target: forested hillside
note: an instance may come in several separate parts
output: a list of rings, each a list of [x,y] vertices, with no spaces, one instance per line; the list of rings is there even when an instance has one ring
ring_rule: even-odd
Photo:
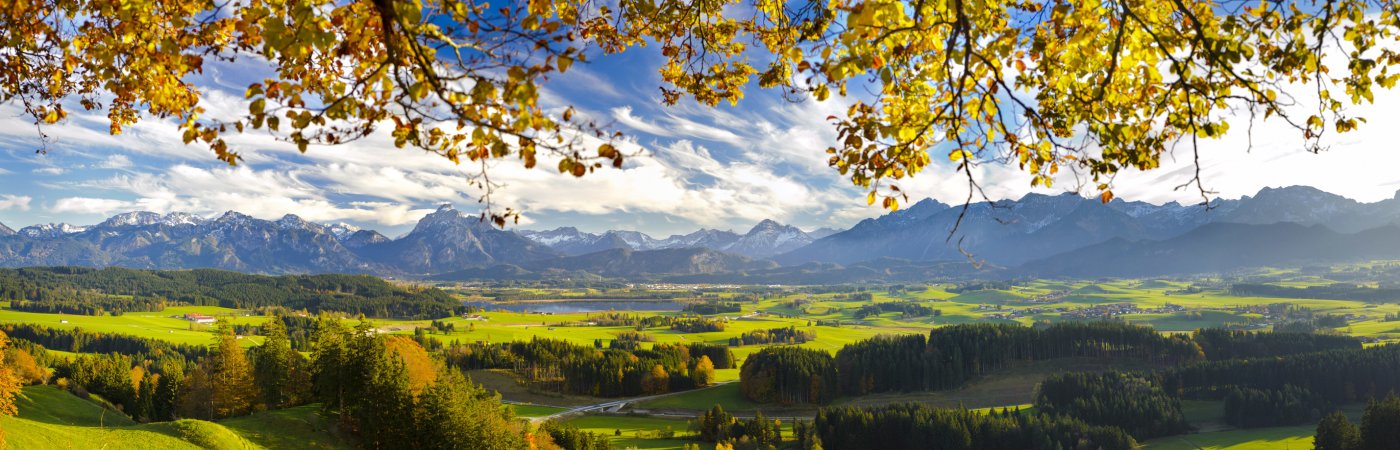
[[[460,301],[439,289],[398,286],[372,276],[338,274],[267,276],[208,269],[181,271],[162,271],[116,268],[49,267],[44,268],[0,269],[0,300],[10,300],[12,309],[35,312],[79,314],[118,314],[131,311],[159,311],[170,305],[219,306],[240,309],[279,308],[312,312],[330,311],[378,317],[437,318],[449,316],[465,310]]]

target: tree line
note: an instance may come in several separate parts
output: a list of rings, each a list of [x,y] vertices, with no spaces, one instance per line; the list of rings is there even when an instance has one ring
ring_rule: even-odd
[[[179,271],[142,270],[115,267],[100,269],[73,267],[38,267],[0,270],[0,299],[10,300],[17,310],[78,314],[118,314],[128,311],[159,311],[169,305],[194,305],[249,309],[273,306],[312,312],[330,311],[384,318],[408,318],[423,319],[449,317],[470,309],[449,294],[436,288],[420,288],[395,285],[371,276],[334,274],[271,276],[253,275],[210,269]]]
[[[1242,427],[1294,424],[1313,419],[1321,413],[1342,404],[1378,398],[1400,389],[1400,346],[1389,345],[1355,350],[1336,350],[1271,357],[1204,362],[1142,373],[1107,372],[1098,374],[1066,374],[1051,376],[1041,383],[1035,402],[1041,410],[1066,412],[1093,424],[1122,426],[1138,437],[1158,436],[1173,432],[1172,428],[1151,427],[1151,423],[1175,424],[1180,412],[1179,398],[1226,400],[1227,421]]]
[[[767,418],[759,411],[750,419],[740,419],[724,411],[721,406],[716,405],[691,421],[690,425],[698,440],[743,448],[774,448],[783,445],[783,436],[781,422]]]
[[[874,303],[862,306],[854,312],[854,319],[863,319],[870,316],[878,316],[884,313],[893,312],[900,313],[901,317],[920,317],[931,316],[938,317],[942,315],[941,310],[932,309],[922,304],[911,302],[884,302],[880,303]]]
[[[1069,322],[1031,327],[1009,324],[967,324],[936,328],[927,335],[883,335],[849,344],[837,351],[834,357],[821,351],[782,351],[765,349],[751,356],[741,373],[741,387],[754,401],[779,401],[785,403],[823,403],[842,395],[953,389],[992,371],[1035,361],[1075,357],[1130,358],[1162,365],[1192,363],[1212,359],[1274,356],[1324,350],[1361,348],[1358,340],[1348,337],[1278,333],[1205,330],[1189,335],[1162,335],[1151,328],[1113,321]]]
[[[1352,300],[1371,302],[1391,302],[1400,301],[1400,289],[1383,287],[1375,288],[1346,283],[1336,283],[1319,286],[1293,287],[1264,284],[1239,283],[1231,285],[1229,291],[1231,295],[1240,296],[1282,298],[1313,299]]]
[[[861,449],[931,449],[998,450],[1002,449],[1057,450],[1069,449],[1128,450],[1137,447],[1135,439],[1118,428],[1092,425],[1071,417],[1046,414],[1029,414],[1018,411],[995,411],[983,413],[960,409],[941,409],[915,403],[906,403],[864,408],[850,406],[824,407],[819,410],[812,425],[816,439],[802,448]]]
[[[90,332],[81,328],[69,329],[61,329],[26,323],[12,323],[0,325],[0,330],[14,339],[27,341],[49,349],[78,353],[104,354],[109,353],[159,358],[165,355],[178,355],[187,360],[195,360],[208,354],[208,347],[172,343],[155,339],[121,334]]]
[[[702,315],[710,315],[728,313],[739,313],[742,309],[741,304],[736,302],[727,302],[714,300],[709,301],[689,303],[683,308],[685,312]]]
[[[773,344],[800,344],[816,339],[816,332],[812,330],[800,330],[792,326],[760,330],[752,330],[735,337],[729,338],[729,345],[733,347],[748,345]]]
[[[718,332],[724,331],[728,323],[724,320],[702,317],[695,317],[693,318],[677,318],[670,323],[670,329],[677,331],[688,333]]]
[[[447,363],[463,369],[508,369],[535,388],[564,393],[607,397],[630,396],[686,390],[709,385],[714,381],[714,369],[734,368],[735,357],[728,347],[703,343],[678,344],[658,343],[647,349],[636,345],[620,346],[605,349],[575,344],[567,341],[536,337],[532,340],[493,344],[489,343],[451,344],[445,350]]]
[[[1334,350],[1360,349],[1362,345],[1361,340],[1349,336],[1303,333],[1274,332],[1268,333],[1213,328],[1196,330],[1192,335],[1192,339],[1210,360],[1223,360],[1264,357]]]

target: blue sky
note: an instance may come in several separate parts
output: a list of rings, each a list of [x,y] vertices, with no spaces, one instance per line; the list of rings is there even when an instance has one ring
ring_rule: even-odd
[[[546,84],[543,100],[550,107],[577,106],[580,111],[627,134],[629,150],[640,152],[621,170],[607,170],[579,179],[557,174],[550,163],[525,171],[516,160],[505,160],[493,169],[493,176],[507,185],[495,195],[498,204],[524,210],[527,229],[575,226],[590,232],[623,227],[662,236],[706,227],[742,231],[768,217],[805,228],[845,227],[884,211],[865,205],[863,193],[825,165],[825,150],[836,137],[825,117],[843,114],[849,99],[790,102],[777,92],[754,90],[738,105],[707,108],[693,104],[665,107],[659,102],[659,56],[645,49],[581,64]],[[269,220],[290,213],[318,222],[345,222],[395,235],[408,230],[417,219],[443,203],[478,212],[477,196],[460,169],[443,159],[407,149],[396,149],[382,136],[338,147],[313,147],[305,154],[263,135],[241,135],[232,140],[246,160],[236,168],[220,163],[205,147],[182,145],[175,124],[150,118],[119,136],[108,136],[105,115],[76,113],[65,123],[44,128],[52,138],[47,154],[36,154],[39,134],[14,105],[0,105],[0,220],[14,229],[38,223],[67,222],[84,226],[123,211],[188,212],[208,216],[232,209]],[[1399,129],[1391,125],[1400,117],[1396,92],[1381,92],[1375,105],[1352,110],[1371,121],[1360,131],[1332,138],[1330,151],[1317,155],[1302,152],[1297,134],[1276,123],[1256,123],[1252,149],[1242,130],[1202,146],[1206,185],[1228,199],[1252,194],[1262,187],[1306,184],[1367,202],[1391,197],[1400,185]],[[1125,173],[1115,181],[1119,198],[1155,202],[1198,201],[1199,193],[1171,189],[1189,178],[1189,155],[1177,155],[1153,173]],[[205,107],[214,113],[247,110],[240,93],[261,69],[254,64],[211,67],[198,81],[206,96]],[[965,178],[940,165],[901,185],[916,200],[930,196],[946,203],[960,202],[967,196]],[[992,198],[1016,198],[1028,192],[1029,178],[1013,168],[990,163],[978,167],[978,175]],[[1048,193],[1067,191],[1078,184],[1067,172]]]

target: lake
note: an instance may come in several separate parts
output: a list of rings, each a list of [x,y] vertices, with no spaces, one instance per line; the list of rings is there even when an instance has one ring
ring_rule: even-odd
[[[557,314],[602,312],[613,311],[654,312],[672,312],[682,310],[684,305],[672,300],[626,300],[604,299],[571,299],[569,300],[550,300],[507,302],[501,303],[478,301],[465,302],[466,305],[490,310],[501,310],[515,312],[537,312]]]

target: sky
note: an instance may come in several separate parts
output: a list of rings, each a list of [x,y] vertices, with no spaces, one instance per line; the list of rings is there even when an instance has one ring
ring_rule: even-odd
[[[668,108],[660,102],[660,56],[645,49],[574,65],[568,73],[544,84],[543,104],[559,110],[568,105],[626,135],[624,149],[639,152],[620,170],[604,170],[580,179],[558,174],[551,164],[527,171],[514,159],[503,160],[492,169],[492,176],[506,185],[493,196],[497,206],[523,210],[522,228],[539,230],[571,225],[587,232],[629,228],[661,237],[707,227],[744,231],[761,220],[772,219],[809,230],[821,227],[845,228],[886,211],[866,204],[864,193],[826,165],[825,149],[835,142],[836,133],[826,117],[844,114],[848,99],[790,101],[777,92],[753,88],[739,104],[710,108],[688,103]],[[243,134],[230,139],[245,160],[235,168],[218,161],[205,146],[182,144],[175,123],[148,118],[117,136],[109,135],[106,117],[100,113],[74,112],[66,122],[42,129],[52,139],[41,155],[38,130],[13,104],[0,104],[0,221],[14,229],[40,223],[94,224],[116,213],[131,211],[186,212],[212,217],[230,209],[269,220],[291,213],[316,222],[343,222],[396,235],[408,231],[419,218],[447,202],[473,214],[482,208],[463,170],[444,159],[410,149],[397,149],[382,134],[350,144],[310,148],[305,154],[262,134]],[[1400,187],[1400,126],[1400,91],[1379,91],[1374,104],[1349,110],[1371,121],[1356,132],[1328,136],[1328,151],[1316,155],[1302,150],[1301,137],[1282,122],[1255,122],[1251,147],[1246,117],[1237,118],[1225,139],[1201,143],[1204,185],[1222,199],[1251,195],[1265,187],[1307,185],[1369,203],[1392,197]],[[1115,194],[1125,200],[1200,202],[1199,191],[1172,189],[1191,178],[1191,156],[1183,152],[1165,160],[1161,169],[1146,173],[1123,172],[1115,181]],[[257,62],[212,65],[197,80],[211,114],[247,111],[241,93],[261,69]],[[912,202],[925,198],[960,204],[967,196],[966,180],[948,164],[939,164],[900,184]],[[1030,177],[1014,168],[988,163],[977,167],[977,175],[991,199],[1018,198],[1030,191]],[[1035,190],[1055,194],[1076,188],[1072,174],[1065,173],[1055,188]]]

